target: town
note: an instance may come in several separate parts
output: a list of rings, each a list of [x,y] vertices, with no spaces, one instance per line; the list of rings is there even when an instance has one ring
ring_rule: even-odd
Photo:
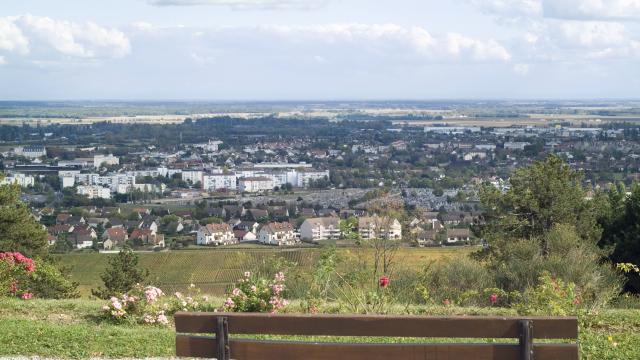
[[[4,125],[3,146],[0,162],[7,175],[2,182],[20,184],[36,218],[48,229],[50,245],[55,252],[84,251],[116,251],[126,246],[141,250],[156,250],[224,246],[315,246],[325,244],[353,247],[359,240],[382,236],[397,239],[406,247],[483,245],[483,240],[475,236],[472,228],[478,219],[479,189],[488,184],[504,191],[508,189],[508,174],[516,168],[554,153],[585,174],[586,183],[594,190],[607,188],[619,182],[628,184],[640,178],[640,128],[632,121],[601,121],[596,113],[581,121],[555,114],[548,121],[521,126],[516,119],[498,125],[494,118],[468,125],[468,116],[457,116],[448,111],[435,116],[442,120],[425,124],[413,115],[387,117],[341,114],[339,120],[319,117],[281,118],[268,115],[251,118],[217,117],[185,120],[182,124],[116,124],[102,121],[91,125],[44,125],[16,127]]]

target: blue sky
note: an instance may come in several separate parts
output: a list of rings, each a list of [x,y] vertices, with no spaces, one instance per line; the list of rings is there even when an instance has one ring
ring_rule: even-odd
[[[640,0],[368,0],[154,0],[66,1],[25,0],[4,2],[0,8],[0,100],[63,99],[181,99],[220,100],[431,99],[484,98],[518,99],[591,98],[640,98]]]

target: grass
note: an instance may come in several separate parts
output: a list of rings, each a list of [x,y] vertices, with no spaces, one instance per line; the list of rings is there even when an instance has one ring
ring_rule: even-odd
[[[244,271],[253,269],[260,263],[275,255],[295,263],[300,267],[310,269],[321,253],[322,249],[279,249],[262,247],[261,249],[216,249],[176,251],[152,253],[139,253],[141,266],[150,270],[149,282],[168,291],[182,291],[191,283],[195,284],[206,293],[213,295],[222,295],[230,284],[241,278]],[[106,269],[108,258],[114,254],[84,253],[75,253],[59,256],[61,263],[70,266],[72,279],[79,283],[80,293],[86,296],[90,294],[90,289],[101,286],[100,274]],[[418,268],[429,260],[459,256],[469,253],[470,248],[430,248],[426,249],[399,249],[396,261],[406,267]],[[344,256],[350,258],[362,257],[363,250],[355,248],[337,250]]]
[[[101,301],[84,299],[68,300],[36,300],[24,301],[17,299],[0,299],[0,356],[42,356],[60,358],[80,358],[101,357],[112,358],[135,357],[169,357],[175,355],[174,338],[175,334],[174,329],[139,325],[115,325],[102,323],[95,315],[100,314]],[[580,339],[581,359],[609,360],[640,359],[640,311],[611,309],[603,311],[596,315],[581,318]],[[414,312],[432,315],[486,315],[497,314],[502,316],[515,315],[512,309],[441,307],[415,307]],[[409,339],[396,339],[364,338],[360,341],[371,342],[409,341]],[[439,339],[439,341],[449,341],[449,339]]]

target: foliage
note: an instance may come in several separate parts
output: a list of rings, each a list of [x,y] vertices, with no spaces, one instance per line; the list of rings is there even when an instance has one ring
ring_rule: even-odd
[[[609,212],[604,216],[600,220],[604,228],[602,239],[599,245],[606,248],[614,248],[610,256],[610,260],[616,263],[629,263],[640,264],[640,241],[637,240],[640,236],[640,185],[636,184],[632,188],[630,196],[626,197],[625,188],[620,186],[612,189],[608,194],[609,204]],[[633,272],[627,272],[627,289],[639,293],[640,291],[640,274]]]
[[[24,299],[30,299],[33,295],[30,286],[36,267],[33,259],[28,258],[18,252],[0,252],[0,297],[10,296],[13,297],[20,297]]]
[[[290,303],[285,297],[285,276],[282,272],[278,273],[271,279],[263,278],[249,272],[246,272],[243,277],[228,295],[223,307],[225,311],[236,312],[278,312]]]
[[[177,292],[171,296],[166,296],[162,290],[153,286],[144,286],[137,283],[130,292],[117,297],[115,296],[110,298],[108,303],[102,307],[102,318],[110,322],[118,324],[140,324],[165,326],[169,325],[169,317],[177,311],[209,311],[214,309],[207,296],[201,296],[199,291],[193,284],[186,295]]]
[[[504,194],[491,185],[486,185],[482,190],[480,196],[483,207],[482,222],[476,225],[475,230],[478,236],[487,240],[490,244],[489,251],[491,255],[502,252],[505,244],[514,240],[530,240],[537,239],[543,256],[549,255],[549,247],[544,235],[557,225],[562,224],[574,227],[578,236],[583,240],[594,243],[600,238],[601,230],[597,223],[597,214],[594,205],[585,199],[585,192],[581,184],[581,175],[573,170],[557,156],[550,155],[544,162],[535,162],[530,166],[517,169],[510,179],[510,189]]]
[[[527,290],[522,298],[522,302],[516,306],[519,313],[526,315],[548,315],[559,316],[576,315],[582,304],[582,299],[580,293],[578,292],[574,283],[565,283],[560,279],[552,277],[549,273],[546,272],[540,277],[538,286]]]
[[[139,257],[129,248],[125,248],[119,252],[116,256],[109,259],[108,267],[101,276],[104,286],[92,291],[93,295],[103,299],[107,299],[113,296],[119,296],[125,294],[134,288],[135,284],[143,283],[148,275],[148,270],[138,268]]]
[[[20,201],[20,188],[16,185],[0,185],[0,251],[9,252],[18,252],[30,258],[46,256],[48,252],[47,233],[45,229],[32,217],[26,205]]]
[[[29,286],[35,297],[50,299],[66,299],[80,297],[77,288],[79,285],[71,280],[69,274],[58,266],[49,262],[39,261],[29,282]]]

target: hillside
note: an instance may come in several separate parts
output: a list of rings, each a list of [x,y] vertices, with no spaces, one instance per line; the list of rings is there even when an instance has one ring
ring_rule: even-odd
[[[241,277],[243,272],[254,269],[264,262],[277,256],[295,263],[300,267],[310,268],[321,253],[320,249],[214,249],[208,250],[174,251],[151,253],[139,253],[141,266],[150,271],[149,281],[167,291],[175,291],[183,289],[192,283],[211,295],[221,295],[229,285]],[[113,254],[85,253],[76,253],[58,256],[62,264],[71,267],[73,280],[80,284],[80,290],[83,295],[90,295],[90,289],[101,285],[100,275],[105,269],[108,259]],[[445,257],[458,256],[469,253],[470,248],[428,248],[426,249],[400,249],[397,255],[397,263],[407,267],[419,266],[430,260]],[[364,250],[354,249],[340,249],[340,254],[346,257],[367,258]]]

